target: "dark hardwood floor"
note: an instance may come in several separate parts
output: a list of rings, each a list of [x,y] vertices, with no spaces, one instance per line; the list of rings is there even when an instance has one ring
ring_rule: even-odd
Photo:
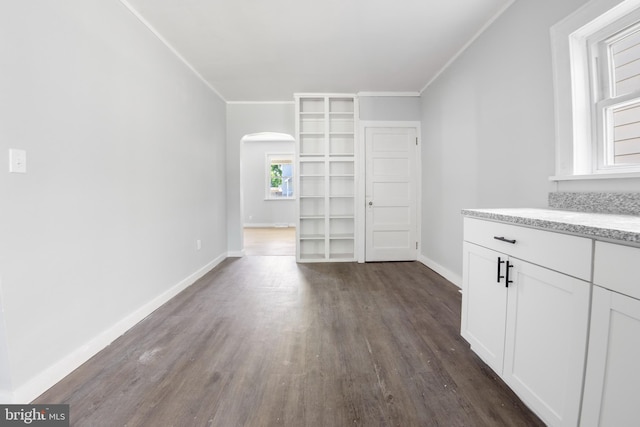
[[[293,256],[229,258],[198,282],[166,304],[37,399],[34,403],[69,403],[72,426],[508,426],[530,426],[543,425],[476,355],[459,335],[460,295],[456,287],[419,263],[382,263],[296,264]]]

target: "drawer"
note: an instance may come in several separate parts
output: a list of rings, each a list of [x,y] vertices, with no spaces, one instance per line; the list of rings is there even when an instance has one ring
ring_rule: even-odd
[[[596,241],[595,250],[594,275],[594,284],[635,298],[640,300],[640,249],[632,247]]]
[[[507,224],[464,217],[464,240],[532,263],[588,281],[591,279],[592,240],[585,238]],[[514,244],[498,240],[493,237],[503,237],[510,240],[515,240]]]

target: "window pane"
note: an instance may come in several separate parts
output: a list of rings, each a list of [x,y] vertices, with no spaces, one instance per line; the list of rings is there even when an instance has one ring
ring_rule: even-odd
[[[640,164],[640,101],[637,101],[632,104],[619,107],[614,107],[611,109],[613,122],[612,160],[614,165],[619,165]]]
[[[293,164],[289,161],[284,162],[276,160],[271,162],[270,167],[270,198],[292,198],[294,195],[293,191],[294,187],[293,172]]]
[[[283,197],[293,197],[293,165],[289,163],[290,164],[283,164],[282,169],[283,173],[282,178],[281,192]]]
[[[613,42],[609,46],[612,62],[614,96],[618,96],[634,92],[640,90],[640,30],[636,30]]]

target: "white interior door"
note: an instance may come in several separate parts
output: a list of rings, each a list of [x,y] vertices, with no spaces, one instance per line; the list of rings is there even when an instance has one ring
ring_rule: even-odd
[[[412,127],[366,127],[365,132],[365,162],[366,166],[365,203],[366,216],[365,231],[365,261],[396,261],[417,259],[417,144],[417,129]]]

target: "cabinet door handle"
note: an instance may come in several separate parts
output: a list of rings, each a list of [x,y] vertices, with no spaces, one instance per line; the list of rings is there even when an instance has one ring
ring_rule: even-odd
[[[505,280],[505,287],[509,288],[508,287],[510,283],[513,283],[513,281],[509,279],[509,274],[510,270],[514,265],[509,263],[507,259],[506,265]]]
[[[500,236],[494,236],[494,239],[505,242],[512,244],[515,244],[516,242],[516,240],[515,239],[511,240],[512,239],[507,239],[504,237]]]
[[[500,258],[502,257],[498,257],[497,270],[497,283],[500,283],[500,280],[506,276],[501,275],[501,264],[505,263],[505,261]]]

